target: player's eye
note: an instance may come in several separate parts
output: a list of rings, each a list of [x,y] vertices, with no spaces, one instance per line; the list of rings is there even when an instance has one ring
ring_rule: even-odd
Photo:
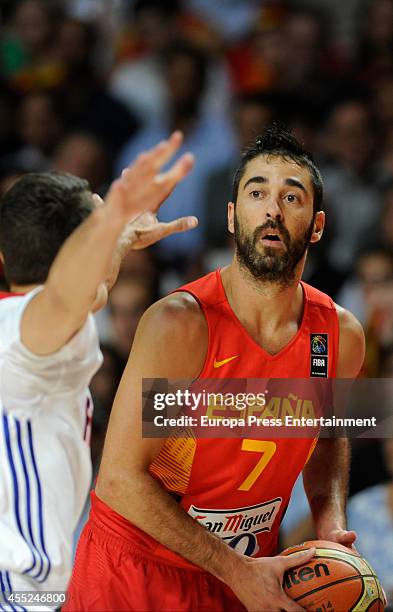
[[[299,201],[299,197],[297,195],[293,194],[287,194],[284,198],[284,200],[286,200],[290,203],[292,203],[298,201]]]
[[[253,199],[257,199],[257,198],[261,197],[262,193],[260,190],[252,190],[250,193],[250,194]]]

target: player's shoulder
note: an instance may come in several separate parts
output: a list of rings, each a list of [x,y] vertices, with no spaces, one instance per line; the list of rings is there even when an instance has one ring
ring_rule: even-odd
[[[141,320],[141,324],[144,328],[149,327],[153,328],[157,333],[166,335],[173,334],[178,334],[182,337],[197,334],[195,335],[207,333],[207,326],[204,314],[197,300],[189,293],[185,291],[178,291],[161,299],[148,308]]]
[[[177,292],[158,301],[145,312],[139,324],[132,348],[133,359],[142,359],[146,367],[147,358],[154,372],[159,372],[167,377],[194,378],[202,371],[208,348],[208,328],[202,311],[197,301],[189,294],[185,292]]]
[[[339,349],[338,376],[351,378],[356,377],[363,363],[365,352],[365,339],[363,327],[353,313],[337,304],[335,304],[339,323]]]
[[[339,305],[335,303],[339,324],[340,331],[340,335],[346,339],[346,341],[355,342],[364,342],[364,331],[362,325],[353,313]]]

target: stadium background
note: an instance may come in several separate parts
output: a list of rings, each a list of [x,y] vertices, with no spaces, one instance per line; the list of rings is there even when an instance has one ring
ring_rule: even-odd
[[[273,119],[284,120],[313,153],[324,175],[327,230],[322,243],[310,251],[304,279],[332,295],[337,302],[353,311],[365,326],[367,351],[363,375],[371,377],[393,376],[393,0],[311,0],[307,4],[296,0],[80,0],[1,0],[0,77],[0,195],[24,172],[54,169],[71,172],[89,180],[92,188],[104,196],[108,184],[137,153],[179,127],[185,134],[185,147],[196,154],[196,168],[165,205],[161,216],[165,221],[180,215],[195,214],[201,219],[198,231],[169,238],[154,249],[133,252],[124,264],[107,309],[97,317],[105,363],[91,384],[95,405],[92,451],[94,464],[97,468],[112,400],[141,314],[153,300],[185,281],[193,279],[231,260],[232,245],[226,231],[226,204],[231,196],[231,178],[242,148]],[[384,568],[385,589],[393,596],[393,494],[393,447],[391,441],[354,441],[350,489],[349,526],[363,532],[359,547],[377,569]],[[309,533],[302,491],[298,486],[282,543],[296,542]]]

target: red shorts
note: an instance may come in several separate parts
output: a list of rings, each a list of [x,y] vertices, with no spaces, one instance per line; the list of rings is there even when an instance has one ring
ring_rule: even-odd
[[[113,612],[123,611],[156,612],[188,612],[192,611],[231,612],[245,612],[245,608],[226,585],[210,574],[186,562],[163,558],[154,554],[151,545],[153,540],[107,506],[93,492],[90,516],[79,541],[75,563],[69,589],[67,603],[61,609],[65,612]]]

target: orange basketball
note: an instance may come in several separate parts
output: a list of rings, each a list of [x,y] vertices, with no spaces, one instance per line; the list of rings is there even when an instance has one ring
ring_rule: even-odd
[[[308,611],[313,612],[348,612],[352,611],[365,612],[379,612],[385,610],[386,602],[384,593],[378,578],[369,563],[356,552],[339,544],[321,540],[307,541],[300,545],[283,550],[282,555],[290,555],[296,552],[313,547],[316,548],[315,556],[307,563],[288,570],[284,576],[283,587],[287,595]]]

